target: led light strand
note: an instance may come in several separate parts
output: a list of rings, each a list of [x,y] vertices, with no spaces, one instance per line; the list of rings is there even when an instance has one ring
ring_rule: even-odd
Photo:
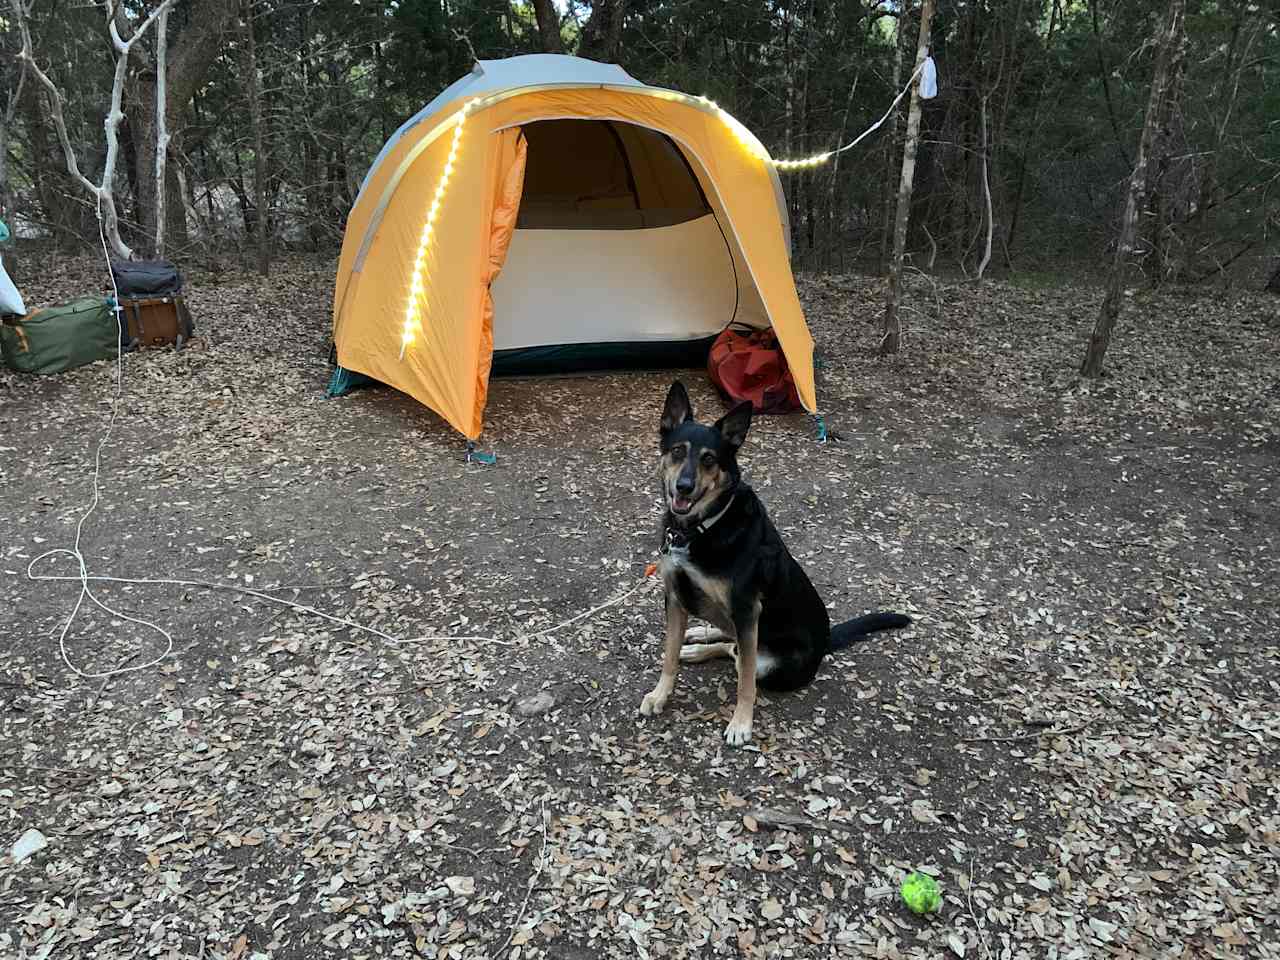
[[[400,359],[404,358],[406,349],[413,343],[421,329],[420,316],[422,298],[426,291],[426,262],[434,233],[435,223],[440,211],[447,186],[455,166],[465,121],[478,101],[474,99],[468,102],[457,112],[451,145],[422,228],[414,264],[405,314],[400,352]]]
[[[751,155],[781,171],[792,171],[820,166],[836,155],[851,149],[876,130],[887,120],[925,68],[927,59],[913,73],[903,88],[896,96],[883,116],[852,141],[836,149],[797,159],[773,159],[755,136],[739,121],[715,102],[704,96],[699,98],[730,130],[738,141]]]

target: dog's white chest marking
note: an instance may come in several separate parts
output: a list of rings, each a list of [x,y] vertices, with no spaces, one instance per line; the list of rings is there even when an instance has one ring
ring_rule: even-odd
[[[664,578],[669,578],[681,567],[687,565],[689,556],[689,550],[688,546],[680,547],[672,546],[667,552],[661,555],[659,565]]]

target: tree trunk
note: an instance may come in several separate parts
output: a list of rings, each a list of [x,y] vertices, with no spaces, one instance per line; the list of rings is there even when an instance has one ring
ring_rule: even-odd
[[[621,33],[625,17],[625,0],[591,0],[591,13],[583,26],[577,55],[583,57],[600,61],[613,62],[617,60],[620,47]]]
[[[165,81],[167,91],[166,118],[172,140],[180,142],[183,113],[224,47],[218,38],[237,12],[240,0],[204,0],[197,16],[191,17],[170,46]],[[150,73],[134,76],[128,110],[130,127],[136,150],[138,197],[144,235],[153,238],[157,236],[157,182],[149,173],[156,164],[156,137],[157,81]],[[167,218],[165,230],[172,243],[186,243],[186,221],[177,178],[170,174],[165,177]],[[117,12],[117,25],[125,15]],[[126,23],[121,30],[122,35],[130,26]]]
[[[898,313],[901,275],[904,255],[922,108],[919,93],[919,77],[912,86],[894,232],[894,252],[890,266],[887,301],[883,324],[884,333],[880,346],[881,355],[897,353],[900,349],[901,327]],[[923,0],[919,35],[914,71],[918,73],[929,51],[930,29],[935,4],[933,0]]]
[[[883,187],[880,272],[886,272],[889,267],[893,233],[893,183],[895,170],[899,169],[898,165],[897,146],[900,108],[895,108],[892,113],[885,146],[885,173]],[[899,13],[898,30],[896,34],[892,81],[892,91],[895,95],[900,88],[904,54],[904,37],[906,26],[905,9]]]
[[[160,10],[156,26],[156,108],[155,112],[156,134],[155,182],[156,198],[156,232],[155,251],[157,257],[164,257],[166,217],[166,200],[168,192],[165,188],[166,166],[169,136],[166,120],[167,93],[166,88],[167,53],[167,33],[170,8],[166,6]]]
[[[1172,221],[1175,205],[1166,194],[1166,181],[1170,166],[1170,147],[1174,138],[1173,128],[1176,122],[1182,82],[1183,57],[1176,55],[1171,63],[1158,110],[1155,136],[1150,146],[1147,187],[1151,199],[1149,214],[1150,236],[1149,246],[1152,252],[1152,267],[1151,280],[1154,286],[1160,286],[1166,278],[1175,272],[1172,267],[1172,251],[1176,246],[1172,228]]]
[[[258,271],[263,278],[270,275],[270,250],[267,230],[268,220],[266,213],[266,157],[264,151],[264,143],[260,88],[256,50],[255,29],[253,19],[253,2],[246,2],[243,12],[243,19],[246,44],[246,71],[250,104],[251,124],[254,141],[254,176],[256,219],[255,217]]]
[[[1093,378],[1101,374],[1104,359],[1121,306],[1127,267],[1137,229],[1138,214],[1142,205],[1148,165],[1157,142],[1158,123],[1171,77],[1176,69],[1176,62],[1181,56],[1181,41],[1185,0],[1171,0],[1156,39],[1158,54],[1143,129],[1134,166],[1130,176],[1117,246],[1105,296],[1081,367],[1081,375]]]
[[[562,54],[564,50],[561,34],[561,28],[559,16],[552,0],[534,0],[533,5],[542,48],[544,53]]]
[[[626,0],[614,0],[612,15],[609,21],[607,40],[607,59],[612,62],[621,59],[621,36],[626,14]]]
[[[121,106],[132,44],[177,0],[166,0],[143,21],[137,32],[127,41],[120,36],[114,22],[108,24],[115,56],[115,63],[109,108],[104,121],[105,157],[102,164],[101,182],[95,185],[81,170],[70,138],[62,109],[62,95],[55,83],[35,62],[27,15],[28,11],[21,0],[10,0],[22,46],[19,56],[33,77],[45,90],[53,125],[61,146],[67,172],[72,182],[93,198],[102,237],[120,257],[131,259],[133,252],[120,235],[120,224],[113,190],[115,171],[119,150],[119,126],[124,116]]]
[[[994,228],[991,193],[988,172],[988,138],[987,111],[988,97],[983,95],[980,104],[980,120],[981,142],[980,168],[985,204],[986,235],[984,253],[977,269],[977,280],[981,281],[991,258]]]

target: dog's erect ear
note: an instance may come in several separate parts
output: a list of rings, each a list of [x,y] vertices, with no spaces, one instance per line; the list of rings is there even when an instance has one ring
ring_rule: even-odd
[[[727,443],[736,451],[744,443],[751,423],[753,408],[752,402],[748,400],[740,403],[732,409],[722,418],[716,422],[714,426],[721,434]]]
[[[665,403],[660,424],[660,435],[665,435],[683,423],[693,419],[693,414],[690,400],[685,387],[680,381],[675,381],[670,388]]]

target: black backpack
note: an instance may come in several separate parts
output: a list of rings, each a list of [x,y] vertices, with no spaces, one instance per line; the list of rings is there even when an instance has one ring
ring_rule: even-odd
[[[172,262],[165,260],[112,262],[111,271],[120,299],[174,296],[181,292],[183,282],[180,272]]]

